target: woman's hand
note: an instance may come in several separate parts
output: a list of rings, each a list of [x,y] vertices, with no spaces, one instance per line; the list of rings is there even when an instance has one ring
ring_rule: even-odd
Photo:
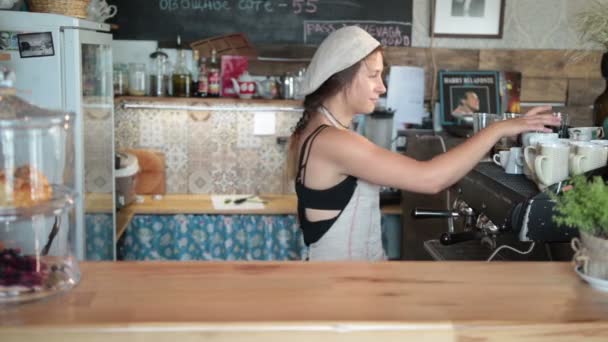
[[[540,107],[535,107],[528,111],[524,116],[517,118],[500,121],[495,124],[500,127],[502,136],[515,136],[522,133],[531,131],[546,132],[552,132],[552,130],[545,126],[560,126],[561,122],[561,119],[550,112],[552,106],[538,106]]]

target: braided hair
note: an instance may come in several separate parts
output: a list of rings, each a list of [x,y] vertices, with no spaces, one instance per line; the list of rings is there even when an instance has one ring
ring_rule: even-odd
[[[323,102],[337,94],[352,83],[356,74],[361,66],[363,59],[350,67],[339,72],[333,75],[327,80],[316,90],[304,98],[303,105],[304,109],[301,117],[293,129],[290,139],[288,157],[288,171],[290,176],[294,180],[297,174],[298,162],[298,147],[302,133],[305,129],[311,119]]]

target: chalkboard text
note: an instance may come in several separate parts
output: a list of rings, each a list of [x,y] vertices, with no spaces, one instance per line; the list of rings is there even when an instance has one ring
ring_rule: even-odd
[[[408,47],[411,43],[410,39],[411,33],[411,24],[399,22],[363,21],[304,21],[304,44],[314,44],[318,43],[326,36],[332,32],[342,27],[352,25],[356,25],[362,28],[379,41],[383,46],[397,46]]]
[[[285,0],[281,1],[265,0],[172,0],[159,0],[159,10],[171,12],[180,11],[204,11],[215,12],[230,11],[234,8],[239,11],[247,11],[273,13],[277,9],[291,10],[295,15],[302,14],[312,14],[317,13],[320,0]]]
[[[160,10],[165,11],[171,12],[181,10],[189,10],[212,11],[227,11],[232,10],[228,0],[159,0],[159,6]]]

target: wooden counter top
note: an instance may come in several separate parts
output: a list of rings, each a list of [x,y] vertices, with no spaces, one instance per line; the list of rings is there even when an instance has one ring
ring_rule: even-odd
[[[181,194],[162,195],[161,199],[156,200],[151,196],[143,196],[145,202],[141,203],[134,203],[117,212],[117,238],[120,238],[128,226],[133,215],[142,214],[201,214],[224,215],[250,214],[269,215],[295,215],[297,212],[297,199],[295,195],[280,195],[272,194],[268,195],[262,194],[261,198],[267,202],[264,209],[254,210],[218,210],[213,207],[211,195]],[[381,209],[383,214],[401,215],[401,208],[399,204],[383,206]]]
[[[111,193],[85,193],[85,211],[88,213],[112,213],[114,205]]]
[[[213,207],[211,195],[183,194],[167,194],[156,200],[151,196],[143,196],[144,203],[132,203],[128,208],[136,214],[216,214],[220,215],[241,214],[258,214],[269,215],[288,214],[295,215],[297,212],[297,199],[295,194],[282,195],[274,194],[261,194],[260,197],[266,201],[264,209],[253,210],[249,209],[231,210],[218,210]],[[381,209],[384,214],[401,214],[401,209],[399,204],[383,206]]]
[[[78,342],[93,341],[311,341],[326,339],[365,341],[480,341],[572,341],[582,338],[586,341],[606,341],[608,337],[608,294],[594,290],[578,278],[569,263],[398,262],[366,263],[242,262],[91,262],[81,264],[82,282],[72,291],[38,302],[0,307],[0,341]]]
[[[261,214],[265,215],[292,214],[296,213],[297,200],[295,195],[282,195],[264,194],[259,196],[264,200],[268,202],[264,204],[264,209],[254,210],[238,209],[240,210],[221,210],[215,209],[212,203],[212,195],[182,194],[167,194],[156,200],[151,196],[143,196],[145,202],[141,203],[133,203],[128,208],[136,214],[215,214],[219,215],[242,214]]]

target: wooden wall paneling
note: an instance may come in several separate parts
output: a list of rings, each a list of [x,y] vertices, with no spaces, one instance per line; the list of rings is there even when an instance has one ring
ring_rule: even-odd
[[[592,105],[585,106],[568,106],[561,109],[556,107],[556,110],[563,112],[568,113],[569,121],[569,125],[572,126],[584,127],[593,125],[593,114]]]
[[[570,79],[568,82],[568,92],[567,105],[572,106],[579,106],[592,105],[597,96],[603,91],[606,86],[606,81],[602,79]]]
[[[252,75],[271,75],[278,76],[283,75],[288,72],[297,72],[299,69],[307,67],[311,58],[316,50],[316,46],[302,45],[258,45],[256,49],[260,58],[275,58],[284,59],[281,61],[268,61],[252,59],[249,60],[249,70]]]
[[[464,70],[510,70],[519,71],[523,73],[522,101],[543,102],[562,102],[575,106],[583,106],[591,104],[604,87],[599,68],[602,51],[544,50],[466,49],[385,47],[385,58],[388,65],[407,65],[425,68],[425,99],[430,99],[434,80],[439,69]],[[294,60],[274,62],[250,60],[250,72],[255,75],[282,75],[288,72],[293,72],[307,66],[317,47],[307,45],[291,46],[274,45],[268,46],[263,45],[258,47],[258,56],[269,57],[290,58]],[[433,55],[436,64],[434,69],[433,62]],[[438,92],[434,92],[435,100]]]
[[[510,50],[497,49],[493,50],[480,50],[480,61],[479,68],[490,70],[521,71],[524,77],[563,78],[601,78],[599,67],[599,62],[601,59],[601,52],[590,52],[585,56],[575,59],[574,56],[577,52],[568,50]]]
[[[392,65],[405,65],[418,66],[428,68],[432,68],[432,58],[431,51],[434,56],[438,69],[476,70],[479,64],[479,50],[467,49],[456,49],[436,48],[432,49],[424,48],[400,48],[390,47],[385,49],[385,56],[388,63]]]
[[[271,62],[267,61],[249,60],[249,71],[251,75],[260,76],[279,76],[283,75],[288,72],[295,73],[300,69],[308,66],[308,62]]]
[[[397,48],[393,47],[385,49],[385,56],[386,60],[389,65],[402,65],[423,67],[425,70],[425,98],[430,100],[434,77],[436,77],[439,70],[443,69],[462,70],[477,70],[479,63],[479,50],[467,49],[454,49],[436,48],[432,49],[424,48]],[[435,69],[433,63],[433,56],[435,61]],[[434,97],[437,98],[437,92]]]
[[[554,107],[551,109],[555,112],[567,113],[569,122],[568,123],[569,126],[574,126],[581,127],[590,126],[593,124],[592,113],[592,106],[574,106]],[[521,112],[524,113],[533,107],[523,106],[521,108]]]
[[[555,102],[566,103],[568,80],[566,79],[550,78],[545,78],[523,77],[522,82],[521,97],[521,101],[526,102]]]

